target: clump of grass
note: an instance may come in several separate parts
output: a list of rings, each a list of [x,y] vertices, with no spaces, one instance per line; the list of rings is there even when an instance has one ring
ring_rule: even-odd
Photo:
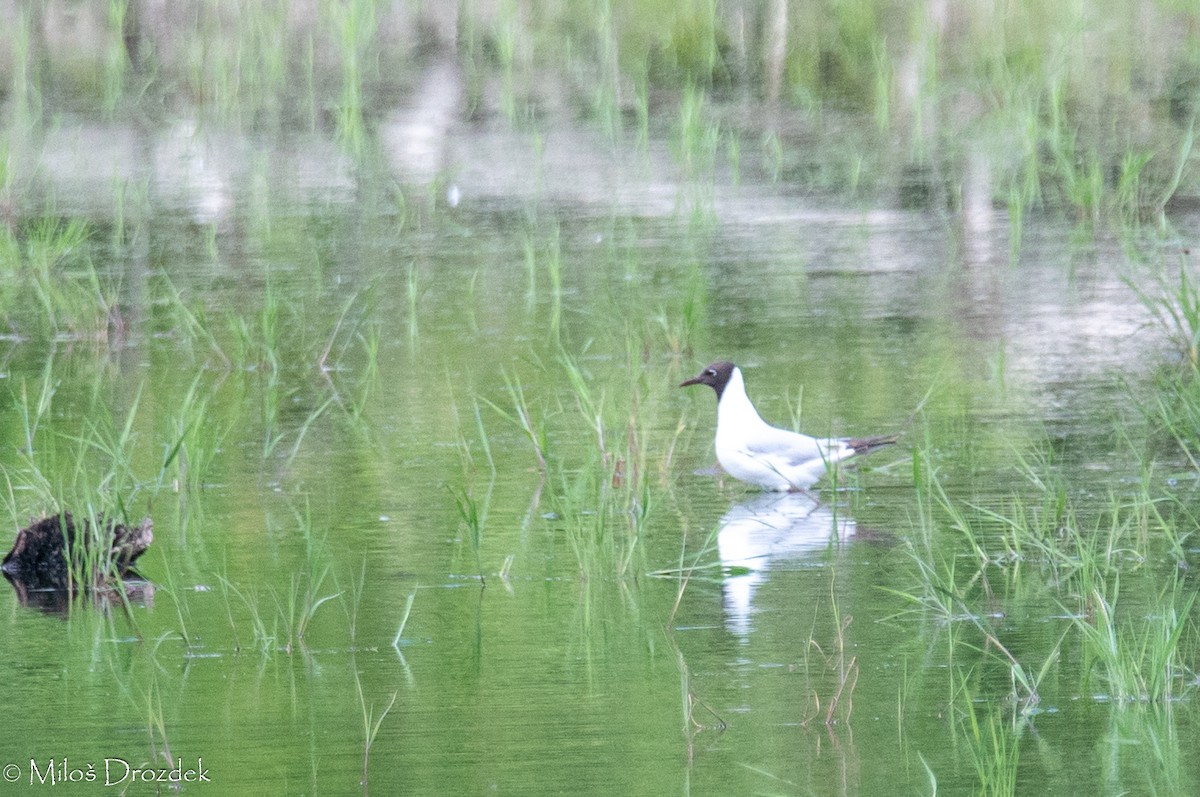
[[[325,538],[315,534],[308,508],[295,510],[296,532],[303,538],[305,545],[304,567],[292,573],[285,591],[267,588],[275,611],[268,610],[256,589],[242,589],[225,576],[217,576],[225,598],[226,610],[237,648],[242,647],[237,635],[237,625],[230,595],[239,600],[248,615],[255,647],[264,655],[277,651],[291,655],[294,651],[306,652],[307,633],[317,613],[326,603],[342,597],[343,589],[328,592],[324,586],[332,569],[327,563]],[[351,637],[355,634],[357,603],[361,596],[361,585],[351,584],[354,613],[351,617]]]
[[[504,2],[500,4],[500,20],[494,31],[495,54],[501,70],[501,81],[500,100],[502,112],[510,122],[515,122],[517,118],[516,68],[521,51],[522,28],[519,17],[520,10],[516,2]]]
[[[346,417],[359,431],[364,433],[363,416],[368,402],[378,385],[378,357],[380,342],[380,324],[370,320],[373,291],[368,290],[364,293],[356,292],[346,300],[338,317],[324,344],[315,359],[315,366],[329,389],[330,400],[327,404],[336,403],[344,412]],[[304,427],[305,431],[325,409],[309,417]],[[349,363],[356,360],[352,368]]]
[[[482,499],[475,498],[473,494],[467,490],[448,487],[456,503],[462,527],[466,530],[467,540],[474,557],[479,580],[484,581],[482,558],[483,531],[486,521],[492,493],[490,482]]]
[[[48,216],[34,222],[18,234],[5,225],[0,225],[0,277],[8,286],[0,295],[0,314],[7,326],[28,337],[47,338],[61,337],[103,341],[108,339],[110,322],[115,302],[115,286],[102,278],[90,256],[90,234],[87,224],[78,220],[61,220]]]
[[[602,562],[620,575],[630,574],[658,494],[653,485],[668,481],[671,458],[683,426],[678,422],[669,437],[660,439],[656,397],[650,397],[638,377],[637,352],[626,351],[628,366],[623,372],[633,377],[617,382],[612,401],[607,390],[597,386],[577,356],[560,347],[559,366],[566,379],[575,412],[564,411],[564,415],[581,423],[593,441],[590,459],[577,469],[561,467],[557,497],[565,503],[561,513],[579,517],[578,511],[570,512],[570,506],[588,506],[592,512],[572,528],[572,540],[581,562]],[[652,454],[662,454],[657,463],[652,459]],[[590,567],[583,567],[584,572],[593,572]]]
[[[273,595],[282,624],[283,636],[285,638],[284,651],[290,655],[294,646],[304,645],[307,631],[318,610],[327,602],[340,596],[338,592],[321,595],[322,585],[329,572],[328,565],[315,576],[292,575],[289,590],[281,597],[277,592]]]
[[[591,343],[576,352],[558,344],[553,361],[534,360],[542,372],[540,383],[550,388],[534,396],[519,378],[506,373],[504,378],[512,409],[480,396],[478,401],[489,406],[531,442],[538,465],[539,482],[534,492],[534,503],[550,501],[585,576],[612,575],[625,578],[639,571],[646,525],[658,501],[659,487],[671,482],[674,449],[685,427],[678,419],[664,425],[662,411],[675,406],[666,400],[672,381],[655,379],[646,386],[641,359],[645,354],[637,337],[629,334],[621,341],[627,348],[623,359],[596,358],[603,371],[589,365]],[[472,507],[461,490],[455,494],[466,527],[473,527]],[[564,447],[561,451],[549,444],[551,428],[582,445]],[[480,439],[487,439],[486,431],[479,422]]]
[[[707,285],[699,262],[693,261],[686,281],[683,286],[679,304],[671,307],[660,307],[653,318],[661,331],[662,338],[668,351],[691,359],[694,351],[694,342],[703,322],[707,307]]]
[[[326,603],[339,597],[340,592],[322,594],[322,586],[329,571],[327,567],[314,576],[293,574],[287,591],[281,594],[273,589],[269,590],[274,611],[267,609],[257,590],[243,590],[225,576],[217,576],[226,604],[226,612],[235,641],[235,649],[241,650],[242,645],[238,636],[231,595],[241,604],[248,618],[254,647],[264,656],[278,651],[290,655],[297,651],[306,652],[306,634],[318,610]]]
[[[1076,209],[1081,219],[1094,222],[1098,221],[1105,195],[1104,170],[1098,153],[1092,148],[1084,145],[1079,139],[1079,132],[1064,117],[1060,83],[1052,87],[1049,105],[1052,110],[1050,123],[1047,128],[1047,140],[1051,154],[1051,161],[1048,171],[1055,177],[1066,204]]]
[[[1028,457],[1016,454],[1034,501],[1014,500],[1007,509],[973,507],[952,498],[940,484],[936,467],[928,465],[928,451],[918,450],[914,461],[921,463],[917,477],[923,509],[907,546],[920,587],[904,595],[923,613],[934,613],[950,630],[951,647],[967,646],[992,655],[1010,669],[1014,698],[1024,710],[1038,704],[1040,687],[1057,664],[1067,639],[1078,641],[1067,649],[1081,650],[1084,685],[1097,680],[1104,698],[1117,702],[1169,703],[1194,681],[1187,663],[1198,647],[1190,616],[1196,592],[1185,588],[1175,565],[1184,560],[1179,524],[1191,516],[1152,496],[1148,478],[1128,496],[1111,495],[1107,504],[1082,510],[1057,472],[1041,454]],[[1045,662],[1035,668],[1017,658],[992,628],[987,611],[976,606],[979,597],[991,604],[1019,598],[1032,587],[1054,590],[1069,622]],[[1118,601],[1122,579],[1153,566],[1165,553],[1176,574],[1151,607],[1139,607],[1136,619]],[[982,634],[983,645],[973,643],[950,624],[965,620]],[[970,551],[973,566],[962,570],[957,550],[945,548],[947,539]],[[996,589],[989,572],[1007,572],[1004,594]]]
[[[1162,331],[1193,368],[1200,366],[1200,286],[1195,285],[1187,266],[1187,255],[1180,253],[1179,259],[1178,279],[1173,279],[1161,271],[1147,279],[1141,276],[1126,276],[1125,281]]]
[[[280,365],[280,347],[283,330],[281,324],[281,309],[284,303],[273,281],[269,277],[263,290],[262,303],[256,320],[242,315],[230,314],[228,324],[237,347],[231,364],[239,369],[250,369],[271,374],[277,373]]]
[[[129,0],[112,0],[108,5],[108,25],[110,30],[122,35],[115,35],[110,38],[104,53],[104,110],[106,114],[112,115],[122,95],[125,74],[130,65],[129,55],[126,49],[123,36],[126,31],[129,5]]]
[[[919,613],[932,612],[946,630],[946,645],[952,653],[951,660],[958,659],[952,652],[964,648],[986,655],[1006,668],[1011,686],[1008,697],[1024,711],[1039,705],[1041,685],[1059,659],[1060,640],[1036,671],[1022,662],[1001,640],[983,612],[973,607],[966,595],[968,588],[981,582],[982,567],[969,572],[969,577],[960,583],[953,556],[940,558],[935,562],[923,560],[911,547],[909,551],[917,565],[921,587],[916,591],[887,590],[915,604]],[[961,630],[963,624],[974,627],[979,633],[978,642],[971,641]]]
[[[41,119],[43,107],[43,73],[41,57],[36,44],[35,27],[40,23],[35,6],[22,6],[15,26],[9,34],[12,45],[12,73],[13,103],[12,118],[16,125],[32,125]]]
[[[238,634],[230,597],[231,594],[237,598],[248,613],[254,644],[261,654],[265,655],[278,648],[278,634],[273,630],[268,630],[267,623],[256,595],[246,593],[224,576],[217,575],[217,582],[221,587],[234,639],[235,650],[239,651],[243,648]]]
[[[233,368],[234,363],[226,353],[215,335],[213,325],[208,319],[203,306],[196,302],[189,302],[181,291],[166,274],[158,276],[150,283],[154,291],[162,295],[156,295],[157,302],[162,306],[166,332],[172,335],[182,352],[194,357],[197,344],[201,344],[210,354],[214,355],[225,369]]]
[[[172,419],[172,427],[159,472],[159,486],[169,485],[176,491],[186,490],[193,493],[199,491],[204,485],[225,438],[232,429],[232,424],[216,422],[209,411],[209,405],[215,388],[211,387],[206,391],[203,381],[206,376],[202,373],[197,375],[180,403],[179,413]]]
[[[32,392],[27,379],[21,381],[16,403],[22,423],[20,456],[23,467],[10,477],[10,488],[14,476],[23,489],[39,504],[59,508],[66,498],[76,498],[79,506],[90,505],[106,511],[116,508],[114,494],[133,490],[138,484],[132,473],[130,450],[134,436],[133,425],[141,391],[136,394],[123,425],[117,430],[110,414],[101,406],[83,423],[84,428],[76,434],[68,434],[58,428],[53,410],[58,387],[54,358],[49,357],[37,386]]]
[[[79,604],[106,609],[115,603],[130,608],[123,578],[128,560],[121,557],[143,549],[145,544],[133,544],[143,536],[136,530],[143,517],[134,513],[140,491],[154,486],[135,473],[136,423],[142,392],[140,387],[133,394],[123,418],[117,419],[101,399],[106,373],[101,371],[92,387],[92,402],[80,424],[69,432],[61,428],[62,413],[55,408],[58,384],[54,357],[49,357],[36,388],[23,379],[15,396],[16,414],[21,420],[17,462],[3,468],[3,483],[7,486],[6,501],[13,528],[20,528],[32,516],[58,516],[60,527],[71,543],[63,548],[65,574],[63,584],[71,593],[66,605],[73,610],[76,597],[87,598]],[[67,514],[74,532],[68,533]]]
[[[361,783],[365,795],[369,791],[369,772],[370,754],[382,725],[388,714],[394,706],[398,696],[398,692],[393,692],[386,706],[375,716],[375,704],[368,704],[362,685],[357,666],[353,668],[357,696],[360,706],[363,725],[363,765]]]
[[[999,797],[1017,794],[1017,774],[1020,757],[1020,732],[1018,727],[1004,718],[1002,709],[990,704],[980,707],[968,694],[963,703],[967,707],[962,724],[977,779],[976,794]]]
[[[596,4],[594,31],[596,70],[599,79],[595,81],[591,94],[590,103],[593,113],[603,130],[609,143],[614,146],[618,145],[621,123],[622,77],[620,69],[620,56],[612,4],[609,0],[603,0]]]
[[[540,243],[529,231],[525,234],[522,244],[524,261],[526,268],[526,298],[527,310],[531,312],[535,310],[541,294],[539,287],[540,275],[543,271],[548,281],[547,296],[550,306],[549,319],[541,322],[548,331],[550,340],[557,343],[561,340],[562,305],[564,296],[563,277],[563,255],[560,229],[554,226],[545,243]]]
[[[691,212],[693,221],[703,221],[713,206],[711,179],[715,169],[717,154],[722,136],[720,125],[709,113],[706,94],[703,89],[689,83],[683,90],[679,106],[679,118],[676,136],[673,145],[673,153],[683,172],[689,178],[687,184],[695,195],[681,198]]]
[[[1200,426],[1200,288],[1189,273],[1185,255],[1181,254],[1177,278],[1160,272],[1149,277],[1126,277],[1127,283],[1180,356],[1181,362],[1174,366],[1168,365],[1159,369],[1151,396],[1138,405],[1152,424],[1175,440],[1195,472],[1200,473],[1200,435],[1196,431]]]
[[[921,504],[913,535],[905,547],[915,567],[918,587],[910,591],[888,590],[914,604],[917,614],[933,614],[947,631],[947,644],[951,650],[965,646],[1001,663],[1008,671],[1011,686],[1010,699],[1025,711],[1039,704],[1041,685],[1059,659],[1062,638],[1038,668],[1020,660],[1002,641],[989,619],[991,612],[976,605],[981,599],[990,603],[998,600],[989,572],[1010,566],[1013,574],[1021,552],[1036,548],[1058,563],[1058,556],[1071,556],[1045,543],[1040,524],[1023,522],[1020,515],[1011,519],[993,510],[964,508],[943,488],[937,466],[930,460],[929,449],[914,450],[914,478]],[[960,570],[961,558],[953,545],[947,546],[942,536],[949,531],[951,541],[968,549],[973,566]],[[975,518],[982,517],[1006,530],[1004,534],[984,537]],[[1045,495],[1056,495],[1057,486],[1051,478],[1040,481]],[[975,628],[979,635],[974,642],[959,628],[964,625]],[[1009,537],[997,551],[993,539],[1003,539],[1006,533]],[[1020,584],[1014,575],[1011,584]]]
[[[367,144],[367,132],[365,127],[363,85],[370,65],[369,50],[378,26],[374,0],[350,0],[346,2],[326,6],[335,36],[335,43],[341,57],[341,94],[336,107],[336,128],[339,140],[350,153],[360,154]]]
[[[550,498],[556,516],[565,518],[565,530],[583,578],[605,574],[621,578],[630,577],[640,569],[633,566],[640,551],[646,514],[637,507],[624,507],[614,497],[614,491],[606,484],[601,463],[595,460],[574,474],[560,473],[560,480]]]
[[[163,583],[158,588],[170,596],[176,615],[178,626],[175,630],[185,645],[191,647],[194,643],[194,638],[190,631],[192,617],[190,605],[183,598],[182,589],[176,580],[175,568],[168,566],[162,568],[162,577]],[[226,594],[226,600],[225,605],[230,622],[230,626],[234,634],[234,651],[240,650],[240,642],[237,637],[235,624],[229,611],[228,590],[225,583],[221,582]],[[174,635],[169,632],[164,632],[164,638]]]
[[[1189,122],[1186,134],[1180,142],[1175,167],[1164,185],[1158,187],[1158,191],[1149,207],[1157,216],[1160,227],[1166,228],[1165,206],[1178,191],[1182,182],[1189,162],[1192,157],[1195,141],[1196,123],[1197,119],[1194,115]],[[1143,189],[1139,178],[1137,189],[1143,193],[1152,193],[1154,186]]]
[[[854,618],[849,615],[843,616],[836,598],[833,578],[830,586],[831,616],[834,626],[833,650],[828,655],[815,638],[810,637],[809,646],[817,651],[826,669],[836,673],[836,680],[831,693],[827,696],[822,712],[821,695],[814,690],[812,694],[815,707],[813,715],[801,723],[806,725],[820,716],[827,727],[838,724],[849,725],[853,707],[853,696],[859,677],[859,669],[856,656],[847,654],[846,632]]]
[[[530,406],[521,382],[516,377],[510,377],[506,372],[504,376],[506,388],[512,405],[511,411],[504,408],[484,397],[480,398],[502,417],[520,429],[529,440],[532,446],[540,472],[544,478],[547,472],[547,436],[545,424],[540,416],[536,417]]]
[[[1097,586],[1088,597],[1086,613],[1072,615],[1074,626],[1081,632],[1085,665],[1085,688],[1093,674],[1098,675],[1107,691],[1108,698],[1120,704],[1135,702],[1167,703],[1175,699],[1195,682],[1194,672],[1185,662],[1190,660],[1197,650],[1195,628],[1189,616],[1198,594],[1195,590],[1186,589],[1178,577],[1164,587],[1153,605],[1142,610],[1139,617],[1122,621],[1117,618],[1120,577],[1109,586]]]

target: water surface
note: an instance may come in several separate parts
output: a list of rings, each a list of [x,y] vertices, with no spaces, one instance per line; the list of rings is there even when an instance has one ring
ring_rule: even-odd
[[[156,541],[141,564],[153,595],[107,611],[79,603],[66,616],[25,607],[8,591],[1,669],[11,721],[0,754],[27,785],[30,761],[102,766],[107,757],[139,764],[203,761],[216,792],[859,794],[971,792],[983,787],[971,714],[1021,751],[1013,766],[1017,793],[1186,793],[1195,787],[1193,693],[1161,705],[1119,705],[1095,676],[1070,621],[1082,598],[1035,558],[1004,560],[1008,518],[1047,499],[1031,476],[1061,480],[1083,527],[1100,528],[1110,502],[1147,492],[1194,506],[1195,470],[1141,411],[1178,356],[1133,287],[1193,265],[1198,216],[1173,214],[1169,233],[1093,225],[1047,207],[1017,218],[969,169],[954,190],[962,203],[906,202],[900,192],[829,190],[720,153],[698,176],[671,120],[616,134],[563,115],[525,125],[439,106],[414,116],[402,104],[375,129],[377,149],[356,153],[327,131],[265,136],[182,118],[158,127],[69,115],[25,142],[35,153],[12,233],[32,263],[39,216],[87,223],[84,241],[54,262],[56,285],[88,287],[94,271],[105,300],[59,298],[51,323],[35,312],[38,282],[14,282],[5,296],[0,453],[13,529],[60,503],[154,517]],[[902,442],[806,496],[761,496],[714,471],[712,394],[675,387],[711,359],[738,361],[765,418],[821,436],[904,432]],[[1152,537],[1120,571],[1123,618],[1144,619],[1166,580],[1196,557]],[[914,553],[924,546],[957,569],[965,612],[949,619],[909,599],[923,588]],[[993,560],[982,566],[965,536],[941,515],[923,538],[933,474],[949,505],[971,515]],[[1019,705],[1011,669],[982,629],[1033,671],[1052,659],[1035,704]],[[814,132],[787,114],[755,131],[801,142]],[[425,75],[436,89],[462,77],[438,67]],[[714,113],[735,120],[748,107],[736,97]],[[848,145],[835,128],[816,148]]]

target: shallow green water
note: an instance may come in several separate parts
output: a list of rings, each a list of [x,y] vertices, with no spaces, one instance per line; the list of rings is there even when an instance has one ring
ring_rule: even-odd
[[[139,390],[131,448],[131,514],[152,514],[157,537],[141,568],[157,589],[131,616],[79,609],[64,618],[9,603],[1,665],[21,732],[4,736],[4,761],[149,762],[163,745],[180,761],[202,756],[216,792],[356,790],[363,771],[364,709],[375,719],[396,695],[370,751],[369,785],[381,793],[514,792],[872,793],[902,791],[969,791],[974,781],[948,630],[887,590],[912,590],[914,569],[903,547],[919,511],[908,450],[915,445],[941,459],[952,496],[996,507],[1026,489],[1013,460],[1049,446],[1058,452],[1076,489],[1103,494],[1138,476],[1111,437],[1164,343],[1118,275],[1124,261],[1117,245],[1070,246],[1068,230],[1042,224],[1027,231],[1021,264],[980,267],[954,260],[944,228],[914,213],[821,212],[811,225],[708,223],[557,211],[530,224],[519,211],[434,211],[415,229],[363,208],[304,218],[319,270],[258,245],[205,260],[203,236],[171,235],[170,253],[148,258],[133,318],[122,344],[17,340],[8,344],[5,473],[22,482],[20,392],[37,393],[47,364],[56,391],[39,440],[65,469],[85,426],[110,413],[120,427]],[[1080,687],[1065,649],[1034,717],[1019,721],[1021,789],[1186,790],[1194,775],[1180,751],[1195,734],[1190,698],[1168,708],[1116,707]],[[674,388],[705,359],[739,359],[762,413],[781,424],[797,413],[808,431],[853,434],[905,429],[907,440],[819,500],[762,497],[712,476],[713,396]],[[1039,664],[1067,627],[1062,605],[1035,570],[1021,577],[993,568],[997,598],[981,605],[1013,651]],[[227,316],[261,325],[262,306],[279,297],[276,365],[253,357],[230,363],[182,333],[158,294],[169,260],[173,281],[205,315],[222,352],[237,349]],[[218,442],[198,445],[178,493],[160,465],[193,381]],[[609,457],[626,455],[630,417],[647,472],[637,495],[616,484],[567,374],[574,361],[602,418]],[[969,670],[976,701],[1003,701],[1012,684],[994,657],[980,652]],[[544,430],[547,476],[517,424],[507,382],[522,389],[534,424]],[[311,590],[320,603],[302,640],[291,633],[289,601]],[[1150,590],[1163,562],[1152,562],[1128,576],[1124,594]],[[468,496],[483,515],[477,549],[456,503]],[[841,670],[853,681],[826,726]],[[562,264],[559,290],[540,262],[553,254]],[[697,303],[694,327],[681,331],[682,302]],[[16,512],[37,512],[27,493],[13,489]],[[697,564],[691,580],[651,574]],[[362,339],[379,336],[373,375]],[[840,660],[835,610],[847,626]],[[84,474],[105,472],[103,456],[84,465]],[[531,279],[523,241],[537,253]]]
[[[210,782],[184,784],[186,793],[591,794],[1193,793],[1196,789],[1195,616],[1189,617],[1169,701],[1119,700],[1073,619],[1103,610],[1071,566],[1071,529],[1109,545],[1104,573],[1123,628],[1157,627],[1168,584],[1194,595],[1196,466],[1148,416],[1181,355],[1136,293],[1194,267],[1199,218],[1182,204],[1151,231],[1101,222],[1087,203],[1016,201],[1008,159],[1021,152],[994,117],[977,126],[948,118],[929,140],[891,141],[905,123],[809,96],[801,74],[784,105],[762,104],[725,86],[646,99],[645,120],[612,97],[615,133],[598,111],[568,113],[496,65],[439,67],[374,86],[362,143],[321,116],[320,65],[309,64],[308,105],[296,86],[220,109],[154,109],[155,91],[123,101],[149,118],[86,111],[48,92],[33,119],[9,96],[0,308],[0,489],[12,530],[57,506],[154,518],[156,540],[139,565],[148,582],[125,609],[110,595],[54,612],[0,589],[0,670],[10,722],[0,737],[0,768],[15,792],[66,775],[120,778],[128,765],[203,769]],[[767,420],[823,436],[904,432],[903,440],[807,496],[760,496],[715,472],[712,392],[675,386],[718,357],[743,365],[751,396]],[[923,565],[949,576],[957,602],[941,612]],[[1018,681],[1012,661],[1039,677],[1035,700]],[[844,94],[870,94],[870,77],[855,73]],[[440,107],[446,90],[482,107]],[[1056,560],[1032,548],[1033,539],[1070,553]],[[85,234],[60,252],[73,220]]]

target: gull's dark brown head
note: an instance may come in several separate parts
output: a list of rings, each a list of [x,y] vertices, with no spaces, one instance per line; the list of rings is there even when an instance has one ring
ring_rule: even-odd
[[[680,387],[702,384],[712,387],[716,393],[719,400],[736,367],[733,363],[726,361],[717,361],[707,366],[696,376],[681,383]]]

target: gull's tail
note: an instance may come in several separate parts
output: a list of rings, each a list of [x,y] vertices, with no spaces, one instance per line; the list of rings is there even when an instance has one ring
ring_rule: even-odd
[[[901,436],[900,434],[892,434],[865,438],[847,439],[844,442],[853,449],[855,456],[862,455],[869,453],[897,442]]]

